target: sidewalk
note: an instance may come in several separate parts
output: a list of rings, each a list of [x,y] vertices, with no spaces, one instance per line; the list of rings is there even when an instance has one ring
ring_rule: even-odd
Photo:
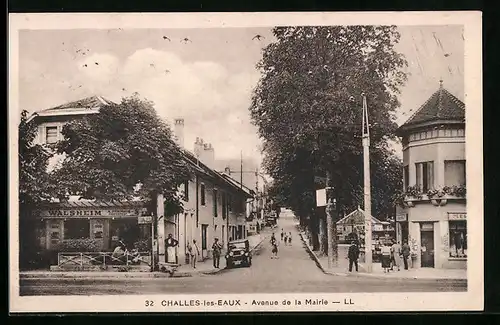
[[[127,272],[105,271],[70,272],[48,271],[42,270],[44,271],[30,271],[20,272],[20,279],[41,279],[50,278],[91,279],[102,278],[109,279],[132,278],[136,278],[140,279],[145,278],[167,278],[171,276],[167,273],[159,272]],[[211,259],[198,263],[196,269],[194,269],[189,265],[181,265],[177,270],[172,277],[190,277],[201,274],[214,274],[224,270],[224,262],[221,260],[222,268],[218,269],[213,268],[212,261]],[[265,230],[259,234],[247,237],[250,243],[251,250],[256,249],[265,239],[267,235],[266,230]]]
[[[383,278],[406,279],[427,279],[438,280],[442,279],[465,280],[467,279],[467,270],[463,269],[447,269],[421,268],[405,270],[402,266],[401,271],[395,270],[385,274],[380,263],[373,263],[373,268],[371,273],[366,273],[365,267],[361,262],[359,265],[359,272],[348,272],[348,264],[347,253],[349,245],[338,245],[338,262],[336,266],[329,269],[327,256],[320,256],[315,252],[311,248],[305,234],[301,231],[300,233],[301,238],[307,248],[308,252],[315,261],[317,266],[326,274],[340,276],[351,276],[374,277]]]

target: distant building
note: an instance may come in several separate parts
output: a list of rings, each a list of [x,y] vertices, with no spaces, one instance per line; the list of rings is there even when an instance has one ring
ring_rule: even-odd
[[[403,201],[396,217],[398,239],[409,242],[413,252],[417,267],[453,268],[466,268],[467,252],[467,217],[465,189],[466,181],[465,134],[465,104],[441,86],[439,89],[398,129],[397,134],[401,137],[403,146],[404,184],[405,191]]]
[[[358,208],[341,219],[336,223],[337,233],[337,238],[340,243],[346,243],[351,240],[364,238],[365,228],[365,213],[359,206]],[[394,236],[394,229],[391,223],[387,221],[382,221],[372,216],[372,239],[375,241],[380,239],[393,238]]]

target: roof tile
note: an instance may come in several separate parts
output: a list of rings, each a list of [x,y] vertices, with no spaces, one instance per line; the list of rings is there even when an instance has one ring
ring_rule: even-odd
[[[442,120],[461,121],[465,119],[465,105],[464,103],[441,86],[410,118],[402,125],[402,127],[430,121]]]

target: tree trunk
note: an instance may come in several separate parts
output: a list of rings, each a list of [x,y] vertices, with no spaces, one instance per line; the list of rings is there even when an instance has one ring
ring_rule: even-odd
[[[309,221],[309,230],[311,234],[312,244],[311,242],[314,251],[320,250],[319,249],[318,229],[318,222],[317,215],[314,210],[311,214]]]
[[[326,219],[324,216],[319,216],[318,220],[319,224],[319,251],[321,255],[325,255],[327,254],[328,244],[328,238]]]
[[[336,205],[336,189],[334,185],[333,175],[331,171],[327,170],[326,176],[327,178],[326,185],[327,183],[327,196],[326,217],[327,234],[328,238],[327,240],[328,266],[330,268],[338,266],[338,247],[336,227],[337,215],[338,213]]]

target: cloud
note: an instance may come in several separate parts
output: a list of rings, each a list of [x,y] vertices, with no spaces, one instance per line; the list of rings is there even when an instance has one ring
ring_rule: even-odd
[[[174,53],[147,48],[136,51],[121,62],[117,57],[104,53],[97,53],[77,63],[85,85],[93,88],[95,92],[118,102],[122,96],[128,96],[135,92],[153,102],[158,113],[161,117],[171,123],[174,118],[181,117],[185,119],[185,147],[191,150],[196,137],[202,137],[204,141],[212,143],[215,148],[216,158],[230,158],[239,156],[241,150],[250,155],[257,155],[258,138],[254,128],[251,124],[248,109],[250,103],[251,91],[258,78],[258,73],[231,73],[221,64],[209,61],[186,62]]]

